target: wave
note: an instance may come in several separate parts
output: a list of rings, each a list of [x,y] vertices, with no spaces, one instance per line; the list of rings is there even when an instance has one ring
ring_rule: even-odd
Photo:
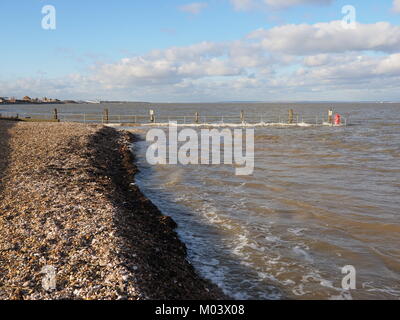
[[[308,123],[304,122],[294,123],[292,124],[280,122],[272,123],[261,122],[257,123],[203,123],[199,124],[195,123],[187,123],[183,124],[179,123],[173,123],[164,122],[160,123],[156,123],[140,124],[140,126],[147,127],[167,127],[171,126],[184,127],[206,128],[223,127],[242,128],[265,127],[322,127],[326,126],[335,127],[342,127],[346,124],[337,125],[333,125],[329,123],[315,124]]]

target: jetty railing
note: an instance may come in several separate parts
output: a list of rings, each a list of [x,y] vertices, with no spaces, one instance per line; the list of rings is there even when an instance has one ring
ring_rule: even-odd
[[[16,119],[24,121],[45,121],[91,123],[96,124],[101,123],[105,124],[148,125],[153,125],[166,124],[170,122],[175,122],[180,125],[209,125],[211,124],[218,125],[228,124],[237,125],[331,125],[335,124],[331,110],[328,114],[304,115],[289,110],[289,114],[272,115],[267,113],[263,114],[245,114],[244,110],[237,115],[204,115],[197,113],[190,115],[157,115],[153,110],[149,115],[137,114],[113,114],[107,109],[97,113],[63,113],[54,108],[53,113],[5,112],[0,113],[0,118],[7,119]],[[348,125],[348,118],[341,116],[340,121],[342,125]]]

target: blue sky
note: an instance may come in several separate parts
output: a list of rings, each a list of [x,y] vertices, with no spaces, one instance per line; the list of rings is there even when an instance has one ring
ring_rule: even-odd
[[[0,51],[0,96],[25,95],[86,99],[94,98],[128,100],[167,101],[262,100],[332,100],[341,91],[344,100],[400,100],[399,94],[393,84],[400,77],[399,33],[400,12],[396,11],[397,0],[370,1],[362,0],[213,0],[196,2],[177,0],[130,1],[60,0],[1,0],[0,38],[4,49]],[[337,30],[337,25],[343,17],[342,6],[351,4],[356,9],[358,28],[352,36]],[[42,30],[42,8],[45,4],[56,7],[56,30]],[[354,70],[354,74],[335,74],[334,63],[341,63],[346,70]],[[337,47],[322,39],[320,47],[310,44],[318,40],[321,33],[337,43]],[[382,86],[371,92],[370,88],[374,87],[377,82]],[[359,68],[373,68],[371,74]],[[296,48],[291,48],[290,41],[298,43]],[[304,24],[311,29],[300,32]],[[257,30],[262,36],[251,36]],[[281,45],[282,39],[288,43]],[[352,45],[351,36],[356,44]]]

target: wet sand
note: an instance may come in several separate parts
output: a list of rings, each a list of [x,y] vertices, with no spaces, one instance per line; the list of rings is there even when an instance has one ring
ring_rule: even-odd
[[[120,132],[107,127],[56,123],[28,123],[0,121],[0,299],[136,299],[217,299],[225,297],[217,287],[199,276],[187,259],[186,247],[179,239],[175,231],[176,225],[172,219],[163,215],[136,187],[134,177],[137,172],[129,147],[135,138],[132,134]],[[50,266],[56,271],[56,287],[44,289],[42,284],[45,276],[42,271]]]

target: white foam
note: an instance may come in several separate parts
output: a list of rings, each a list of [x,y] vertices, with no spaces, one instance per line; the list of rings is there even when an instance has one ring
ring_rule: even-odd
[[[295,254],[299,256],[303,256],[306,261],[312,263],[314,260],[307,252],[298,246],[296,246],[292,249]]]
[[[293,289],[292,288],[292,293],[297,296],[302,296],[306,294],[305,289],[304,291],[304,286],[303,284],[299,284],[298,286]]]
[[[353,300],[351,293],[352,292],[347,291],[343,291],[338,295],[333,295],[328,298],[328,300]]]
[[[203,128],[212,127],[210,128],[227,127],[237,128],[268,127],[312,127],[321,126],[327,124],[314,124],[303,122],[289,124],[289,123],[278,122],[274,123],[258,122],[260,123],[201,123],[203,124],[189,123],[184,124],[163,122],[161,123],[152,123],[142,124],[139,126],[148,127],[170,127],[168,126],[177,127],[184,127]],[[328,125],[332,126],[331,124]]]
[[[266,236],[265,239],[269,242],[271,242],[276,243],[281,241],[282,240],[278,237],[274,236]]]
[[[297,236],[301,236],[306,229],[304,228],[291,228],[287,229],[288,232],[293,234]]]

